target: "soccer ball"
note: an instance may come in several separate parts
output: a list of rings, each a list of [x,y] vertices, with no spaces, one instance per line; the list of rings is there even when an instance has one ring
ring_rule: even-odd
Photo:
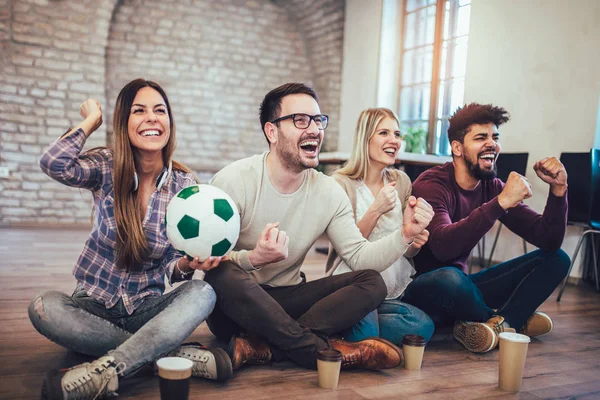
[[[187,187],[178,192],[171,200],[168,205],[165,220],[167,237],[175,249],[191,257],[198,257],[201,261],[212,256],[216,257],[225,256],[231,251],[238,239],[240,228],[240,216],[235,204],[228,194],[215,186],[202,184]]]

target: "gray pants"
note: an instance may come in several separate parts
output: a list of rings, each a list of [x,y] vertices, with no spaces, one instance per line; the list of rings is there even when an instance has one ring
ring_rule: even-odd
[[[116,362],[126,364],[120,374],[128,375],[177,347],[204,321],[213,310],[217,298],[211,286],[204,281],[192,280],[181,285],[170,293],[160,296],[147,297],[131,316],[126,311],[122,299],[110,309],[105,308],[104,303],[90,297],[82,290],[76,290],[71,297],[59,291],[49,291],[33,299],[28,309],[30,319],[35,328],[43,335],[52,341],[73,351],[97,357],[108,354],[114,357]]]

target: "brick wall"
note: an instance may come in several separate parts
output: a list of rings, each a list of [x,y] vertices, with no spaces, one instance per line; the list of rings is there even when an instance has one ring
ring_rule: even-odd
[[[111,115],[118,92],[125,83],[137,77],[155,80],[165,88],[172,104],[178,137],[177,159],[187,164],[205,179],[231,161],[265,150],[266,146],[258,120],[258,104],[268,90],[288,81],[303,81],[314,85],[321,98],[321,109],[331,115],[331,126],[326,135],[325,149],[336,149],[344,6],[344,0],[305,1],[231,0],[222,1],[142,0],[131,1],[55,0],[0,0],[0,167],[8,167],[11,176],[0,179],[0,225],[43,224],[79,225],[89,223],[91,197],[88,192],[64,187],[40,173],[37,161],[43,149],[69,126],[80,122],[79,103],[89,97],[101,100],[107,115],[104,126],[92,136],[87,146],[106,145],[110,138]]]

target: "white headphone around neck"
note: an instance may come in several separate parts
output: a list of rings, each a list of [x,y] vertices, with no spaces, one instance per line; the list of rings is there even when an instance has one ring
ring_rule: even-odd
[[[159,192],[163,186],[168,180],[172,172],[172,161],[170,161],[166,170],[163,167],[163,169],[157,178],[156,183],[156,187]],[[136,191],[139,187],[139,179],[138,175],[134,170],[134,182],[132,191]]]

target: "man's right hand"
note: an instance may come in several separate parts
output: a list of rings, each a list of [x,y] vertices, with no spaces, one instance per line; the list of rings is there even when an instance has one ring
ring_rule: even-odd
[[[103,121],[102,110],[100,102],[94,99],[89,98],[80,105],[80,114],[89,125],[90,132],[85,132],[90,134],[96,130],[102,125]]]
[[[410,196],[403,215],[403,221],[402,234],[407,243],[412,242],[418,235],[422,233],[429,224],[435,214],[431,205],[423,198],[415,198],[415,196]]]
[[[521,203],[525,199],[530,198],[532,194],[531,186],[526,178],[516,172],[512,171],[509,175],[502,192],[498,196],[498,201],[501,207],[505,210],[507,210],[516,206]]]
[[[255,248],[249,252],[248,256],[251,264],[256,267],[260,267],[264,265],[274,263],[288,258],[288,245],[289,239],[284,231],[278,229],[279,223],[268,223],[261,233]]]

